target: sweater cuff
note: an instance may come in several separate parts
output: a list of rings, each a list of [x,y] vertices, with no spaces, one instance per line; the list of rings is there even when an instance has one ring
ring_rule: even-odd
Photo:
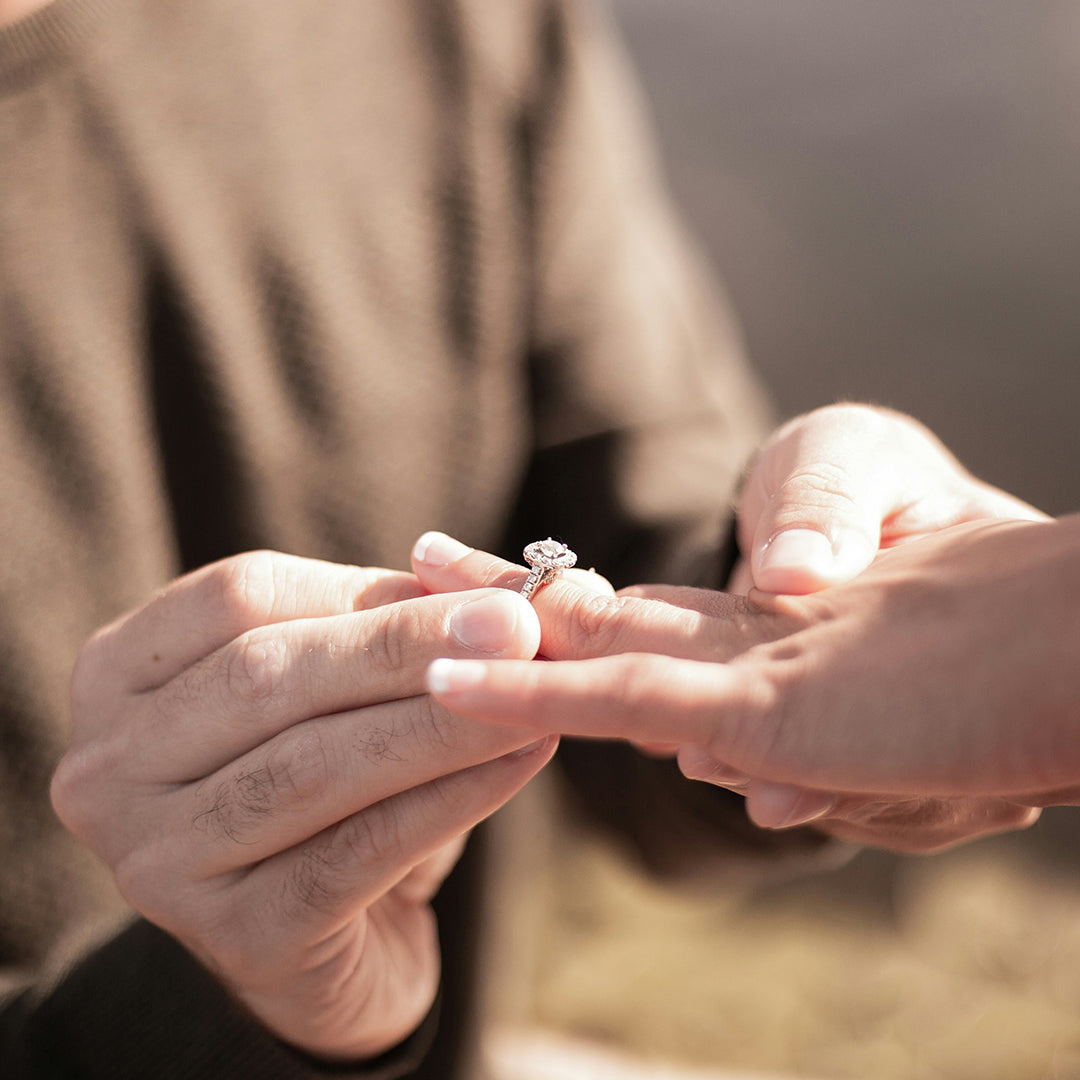
[[[230,1080],[246,1076],[269,1080],[321,1080],[326,1077],[355,1077],[359,1080],[397,1080],[415,1069],[430,1046],[437,1023],[436,1009],[405,1042],[378,1058],[350,1065],[324,1063],[281,1042],[247,1013],[191,954],[167,933],[139,919],[73,969],[54,991],[27,1014],[22,1041],[29,1078],[78,1077],[88,1080],[125,1080],[152,1076],[161,1080]]]

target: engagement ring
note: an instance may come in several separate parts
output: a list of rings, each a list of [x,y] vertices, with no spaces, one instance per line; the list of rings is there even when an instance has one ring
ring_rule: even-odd
[[[549,537],[544,540],[531,543],[524,550],[524,558],[531,568],[530,572],[521,590],[521,595],[530,600],[537,589],[554,580],[563,569],[573,567],[577,561],[577,556],[567,545]]]

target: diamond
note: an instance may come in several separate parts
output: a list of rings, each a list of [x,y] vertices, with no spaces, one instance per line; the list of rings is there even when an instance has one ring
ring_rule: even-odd
[[[550,537],[544,540],[531,543],[524,549],[524,557],[530,566],[546,569],[564,569],[574,566],[577,560],[576,554],[569,549],[567,545]]]

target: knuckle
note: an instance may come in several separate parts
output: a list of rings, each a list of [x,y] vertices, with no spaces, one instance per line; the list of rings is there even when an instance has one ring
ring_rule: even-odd
[[[219,781],[212,785],[202,784],[196,794],[198,809],[192,817],[192,827],[199,831],[207,831],[215,836],[223,836],[236,842],[244,842],[238,819],[238,809],[232,787],[228,781]]]
[[[113,866],[114,882],[120,894],[129,905],[151,921],[159,925],[167,924],[170,920],[175,892],[175,883],[169,857],[153,845],[134,847],[118,859]]]
[[[414,729],[419,743],[425,747],[433,747],[438,753],[452,750],[458,741],[460,721],[447,709],[426,694],[415,701],[417,712]]]
[[[393,717],[380,716],[356,732],[349,744],[350,752],[357,754],[369,764],[379,766],[387,762],[400,762],[404,760],[400,736],[406,733]],[[420,698],[415,701],[418,708],[424,708],[430,704],[430,698]]]
[[[344,902],[351,904],[356,902],[357,883],[365,878],[371,869],[397,857],[399,849],[398,830],[394,811],[377,804],[337,823],[305,846],[290,872],[285,890],[287,915],[296,918],[313,915],[324,916],[333,912]]]
[[[237,773],[233,782],[235,806],[248,817],[260,817],[280,809],[285,805],[302,802],[324,791],[329,772],[327,757],[321,738],[313,731],[308,731],[298,738],[291,738],[286,742],[278,742],[271,746],[261,764]]]
[[[733,754],[745,770],[754,773],[768,764],[775,764],[789,749],[783,744],[785,696],[781,679],[783,664],[771,664],[767,671],[757,664],[751,666],[735,661],[729,669],[738,673],[738,679],[725,698],[723,708],[717,712],[715,736],[709,741],[708,748],[719,761]]]
[[[437,826],[441,828],[447,823],[454,822],[462,825],[462,819],[468,816],[475,805],[475,790],[459,776],[450,775],[437,782],[428,784],[416,790],[413,805],[413,811],[417,819],[425,822],[428,829]]]
[[[61,822],[74,834],[85,840],[89,838],[109,801],[102,798],[103,779],[115,775],[116,755],[110,743],[97,741],[70,748],[61,758],[51,779],[50,798],[54,809]]]
[[[628,653],[618,656],[613,662],[611,675],[613,685],[617,686],[620,700],[633,713],[650,712],[657,703],[658,689],[663,686],[667,677],[667,668],[663,658],[650,654],[637,654]]]
[[[331,883],[333,871],[333,858],[327,844],[305,850],[290,872],[286,889],[286,914],[293,918],[298,918],[309,912],[324,913],[333,908],[338,893]]]
[[[383,866],[396,863],[401,853],[400,824],[397,810],[390,804],[378,803],[342,821],[335,828],[327,857],[329,866],[339,871],[342,866],[359,867]]]
[[[300,734],[291,733],[274,741],[261,761],[244,766],[231,777],[207,788],[200,798],[200,809],[192,821],[195,826],[238,843],[248,843],[252,834],[268,816],[300,806],[320,797],[327,789],[332,770],[332,760],[323,737],[310,724]]]
[[[366,660],[380,671],[393,672],[402,670],[409,663],[409,646],[423,637],[426,628],[421,606],[407,602],[387,608],[377,620],[372,634],[366,645]]]
[[[817,509],[833,511],[855,511],[856,501],[851,489],[851,479],[849,470],[838,462],[818,462],[802,466],[787,475],[777,488],[773,496],[773,503],[777,510],[777,517],[785,525],[798,523],[798,514]]]
[[[263,706],[284,694],[289,668],[289,650],[283,635],[270,629],[261,628],[242,635],[226,648],[224,656],[225,682],[229,695],[242,701]]]
[[[54,810],[62,823],[75,832],[79,824],[81,793],[84,781],[78,752],[68,751],[60,760],[53,774],[50,785],[50,799]]]
[[[619,651],[618,646],[621,628],[617,617],[626,606],[626,599],[622,597],[588,593],[583,593],[575,597],[566,622],[567,643],[570,655],[576,658],[585,658],[606,655]]]
[[[217,565],[214,580],[218,593],[218,600],[228,620],[246,623],[262,623],[271,620],[277,598],[281,556],[274,551],[260,550],[248,552],[225,559]]]
[[[280,802],[303,804],[317,797],[325,791],[333,773],[331,756],[326,742],[315,725],[307,724],[302,730],[289,734],[288,739],[272,745],[267,756],[265,771],[270,781],[272,795]]]

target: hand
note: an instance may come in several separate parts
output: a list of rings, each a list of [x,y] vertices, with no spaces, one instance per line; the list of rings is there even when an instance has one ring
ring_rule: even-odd
[[[853,578],[869,566],[880,551],[961,523],[985,519],[1046,520],[1046,516],[1022,501],[971,476],[928,429],[907,415],[871,406],[844,404],[819,409],[788,422],[770,438],[749,474],[738,501],[738,535],[741,549],[749,558],[733,574],[730,590],[745,594],[751,586],[773,593],[803,594]]]
[[[974,478],[927,428],[908,416],[889,410],[854,403],[821,408],[788,422],[769,439],[742,488],[737,517],[740,546],[750,557],[739,561],[729,587],[743,594],[755,586],[768,593],[805,594],[851,579],[867,567],[880,551],[964,522],[992,518],[1046,520],[1046,516],[1024,502]],[[757,782],[751,802],[752,811],[761,823],[801,822],[829,814],[820,826],[851,840],[920,851],[940,845],[936,821],[953,821],[945,840],[964,838],[955,827],[958,818],[978,822],[984,808],[993,818],[996,807],[920,800],[842,800],[834,794]],[[735,775],[729,787],[747,792],[749,779]]]
[[[526,601],[503,592],[428,596],[411,574],[340,566],[265,552],[234,557],[178,580],[144,607],[99,632],[79,657],[73,681],[73,740],[53,779],[53,801],[60,818],[111,866],[122,894],[139,911],[177,937],[277,1036],[317,1055],[353,1059],[376,1055],[402,1040],[424,1017],[437,990],[439,958],[430,900],[456,860],[468,830],[517,791],[552,756],[557,739],[457,719],[424,694],[423,671],[439,655],[531,658],[539,642],[538,622]]]
[[[872,567],[854,581],[806,597],[734,596],[699,590],[641,586],[607,599],[559,581],[536,594],[544,655],[559,659],[593,657],[560,664],[439,664],[433,674],[437,697],[456,711],[479,719],[512,719],[541,731],[678,744],[684,773],[747,792],[750,816],[765,826],[793,825],[807,820],[842,837],[907,851],[929,851],[973,836],[1026,826],[1038,815],[1033,806],[1072,801],[1080,774],[1080,743],[1073,731],[1080,692],[1073,675],[1078,632],[1073,598],[1080,593],[1080,517],[1045,523],[997,522],[956,527],[881,554]],[[460,588],[465,583],[519,585],[525,572],[477,551],[433,564],[413,562],[427,588]],[[817,797],[817,806],[778,803],[785,790]]]

